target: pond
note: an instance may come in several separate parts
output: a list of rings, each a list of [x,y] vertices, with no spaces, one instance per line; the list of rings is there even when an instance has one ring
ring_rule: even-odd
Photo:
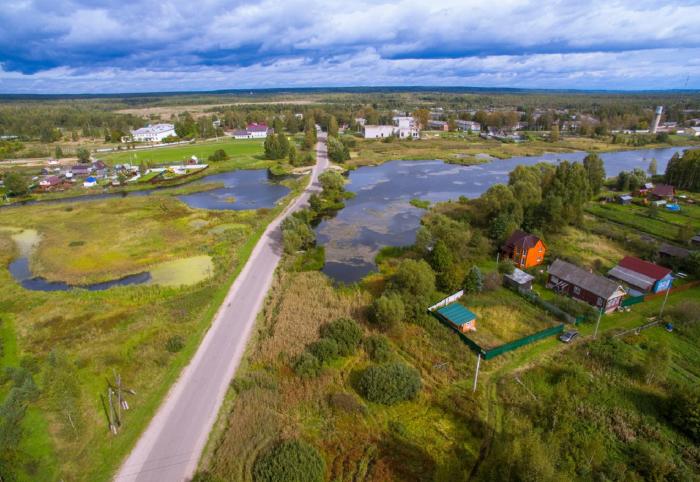
[[[2,226],[0,230],[5,232],[9,231],[19,250],[19,256],[10,263],[8,268],[11,275],[23,288],[33,291],[66,291],[78,288],[93,291],[101,291],[117,286],[140,285],[157,285],[171,287],[176,287],[196,284],[208,278],[213,274],[214,266],[211,257],[207,255],[202,255],[168,261],[156,264],[149,271],[138,273],[107,281],[83,285],[74,285],[61,281],[51,281],[33,274],[30,267],[29,259],[41,239],[37,230],[14,228]]]
[[[239,170],[206,176],[190,184],[194,185],[206,183],[223,183],[224,187],[208,191],[178,196],[178,198],[193,208],[224,210],[245,210],[274,207],[277,202],[290,192],[289,188],[268,178],[267,170],[263,169],[255,170]],[[157,188],[139,191],[101,193],[54,200],[33,201],[0,207],[10,207],[37,204],[55,204],[59,203],[91,201],[123,197],[144,196],[161,192],[167,193],[168,189],[178,189],[183,186],[168,188]]]
[[[560,154],[548,154],[530,157],[518,157],[470,166],[451,165],[438,160],[422,161],[392,161],[379,166],[363,167],[351,172],[347,188],[356,194],[335,217],[322,221],[316,229],[318,243],[325,245],[326,261],[323,272],[335,280],[348,283],[358,281],[376,268],[373,260],[381,247],[388,246],[405,246],[413,243],[424,211],[409,204],[412,198],[437,202],[464,197],[474,198],[479,196],[491,186],[498,183],[507,183],[509,172],[519,165],[533,165],[539,162],[555,163],[559,160],[581,161],[586,155],[585,151]],[[670,157],[685,147],[634,150],[599,154],[605,163],[607,177],[615,176],[621,171],[638,167],[646,170],[652,157],[657,160],[659,172],[663,172]]]

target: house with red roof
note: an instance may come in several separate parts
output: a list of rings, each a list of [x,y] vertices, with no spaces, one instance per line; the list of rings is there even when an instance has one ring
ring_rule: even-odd
[[[542,240],[538,237],[520,230],[515,230],[501,248],[501,252],[504,257],[511,259],[518,268],[525,269],[541,264],[544,259],[546,251],[546,247]]]
[[[655,198],[660,199],[669,200],[675,197],[675,187],[671,185],[663,184],[658,184],[651,189],[650,194]]]
[[[670,289],[673,281],[672,270],[635,257],[627,256],[621,260],[618,264],[608,272],[608,277],[620,281],[629,286],[632,291],[636,291],[640,293],[656,293]]]

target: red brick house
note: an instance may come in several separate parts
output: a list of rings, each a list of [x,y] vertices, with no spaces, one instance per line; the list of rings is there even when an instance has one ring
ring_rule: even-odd
[[[626,293],[620,284],[601,276],[596,275],[584,269],[557,258],[548,269],[548,278],[547,287],[552,289],[558,293],[583,301],[607,313],[611,312],[617,309]]]

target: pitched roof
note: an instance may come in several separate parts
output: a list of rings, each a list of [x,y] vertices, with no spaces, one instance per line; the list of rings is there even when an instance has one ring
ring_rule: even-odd
[[[250,123],[252,124],[248,124],[246,130],[250,132],[267,132],[268,128],[267,124],[262,123],[258,124],[259,123]]]
[[[609,299],[620,289],[620,285],[608,279],[589,272],[584,269],[557,258],[548,269],[548,273],[555,276],[564,281],[581,288],[605,299]]]
[[[506,278],[510,279],[519,284],[525,284],[530,282],[534,280],[534,276],[531,275],[517,268],[514,268],[513,273],[504,275]]]
[[[659,253],[674,257],[683,258],[687,257],[691,252],[687,249],[666,243],[663,243],[658,249]]]
[[[645,291],[650,290],[653,286],[656,280],[642,274],[618,265],[614,267],[608,272],[608,276],[624,282],[630,285],[641,289]]]
[[[675,194],[675,190],[674,186],[670,185],[662,184],[658,184],[652,189],[651,193],[656,196],[665,197],[672,196]]]
[[[438,309],[437,312],[447,320],[455,325],[460,326],[471,323],[476,318],[475,314],[459,303],[454,303]]]
[[[520,230],[515,230],[510,236],[506,242],[505,241],[504,247],[509,248],[520,247],[524,248],[529,249],[535,246],[540,240],[539,238],[533,235]]]
[[[625,256],[617,265],[627,269],[644,275],[656,281],[660,280],[672,273],[672,270],[638,258],[629,256]]]

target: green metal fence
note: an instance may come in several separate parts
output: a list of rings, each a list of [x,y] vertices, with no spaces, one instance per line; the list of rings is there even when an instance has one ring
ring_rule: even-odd
[[[645,301],[645,295],[642,295],[634,297],[629,297],[622,300],[621,305],[622,307],[626,307],[641,303]]]
[[[547,328],[538,332],[488,350],[482,347],[463,333],[447,320],[435,312],[431,312],[440,322],[457,333],[462,341],[474,351],[482,356],[486,360],[490,359],[508,352],[530,344],[541,339],[561,333],[566,325],[562,324]]]
[[[487,360],[527,345],[544,338],[556,335],[562,332],[565,326],[564,324],[560,324],[535,333],[519,339],[494,348],[486,351],[483,356],[485,360]]]

